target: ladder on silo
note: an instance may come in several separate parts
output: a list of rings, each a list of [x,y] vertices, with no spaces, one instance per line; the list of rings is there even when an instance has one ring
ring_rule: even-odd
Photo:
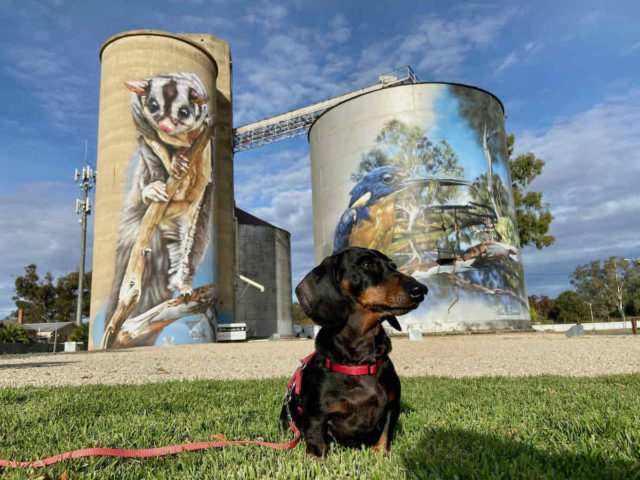
[[[233,143],[234,153],[258,147],[307,133],[314,120],[328,109],[344,101],[357,96],[394,85],[415,83],[419,82],[417,76],[411,67],[407,66],[387,73],[378,77],[379,83],[338,96],[304,107],[255,122],[237,127],[233,129]]]

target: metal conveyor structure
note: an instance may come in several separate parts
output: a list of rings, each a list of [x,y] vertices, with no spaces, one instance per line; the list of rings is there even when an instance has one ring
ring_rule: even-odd
[[[290,138],[307,133],[314,120],[328,109],[344,101],[357,96],[394,85],[414,83],[419,83],[417,76],[411,67],[407,66],[379,76],[379,83],[335,97],[298,109],[234,128],[233,133],[233,143],[234,153],[240,152]]]

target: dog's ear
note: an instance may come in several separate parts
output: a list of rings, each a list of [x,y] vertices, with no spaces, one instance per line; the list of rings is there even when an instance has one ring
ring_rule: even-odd
[[[333,255],[324,259],[321,264],[308,273],[295,289],[296,295],[305,314],[317,324],[324,327],[336,327],[346,322],[351,308],[350,303],[338,287],[336,279],[336,268],[337,256]]]
[[[384,318],[389,324],[391,326],[396,330],[398,331],[402,331],[401,325],[399,323],[396,317],[392,315],[391,315]]]

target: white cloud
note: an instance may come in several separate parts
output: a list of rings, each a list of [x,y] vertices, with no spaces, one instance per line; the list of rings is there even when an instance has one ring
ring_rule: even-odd
[[[638,41],[623,51],[623,55],[625,56],[631,54],[637,50],[640,49],[640,41]]]
[[[535,53],[539,51],[544,47],[543,43],[531,41],[525,44],[525,49],[526,51],[531,53]]]
[[[221,17],[216,17],[192,15],[184,15],[178,18],[181,21],[190,28],[199,28],[199,29],[215,31],[227,28],[231,25],[228,19]]]
[[[325,25],[318,25],[312,29],[293,26],[278,29],[267,37],[260,58],[253,57],[238,63],[235,115],[237,126],[287,111],[374,83],[378,75],[406,65],[412,65],[419,71],[424,71],[435,77],[452,77],[464,69],[464,63],[475,50],[492,48],[505,25],[521,13],[517,8],[506,8],[497,13],[493,11],[480,14],[468,12],[453,20],[448,20],[434,14],[417,21],[410,33],[396,35],[373,42],[355,54],[347,49],[352,30],[349,22],[343,15],[337,14]],[[250,18],[250,22],[264,22],[272,27],[273,20]]]
[[[640,256],[640,222],[637,217],[640,210],[640,197],[637,192],[637,184],[640,177],[640,91],[632,86],[625,93],[611,96],[589,109],[569,117],[559,119],[549,128],[539,131],[526,131],[516,135],[516,152],[532,151],[546,162],[543,172],[531,186],[531,190],[543,192],[543,200],[549,202],[554,218],[550,233],[558,239],[554,245],[541,251],[527,249],[524,254],[525,270],[534,274],[559,269],[566,271],[564,288],[568,288],[568,275],[576,266],[598,258],[607,258],[613,255]]]
[[[0,278],[4,280],[0,285],[0,319],[15,308],[11,299],[13,295],[13,277],[23,274],[25,266],[34,263],[38,266],[38,272],[41,276],[49,270],[57,277],[75,270],[79,262],[79,254],[81,229],[78,222],[79,216],[74,213],[75,198],[79,190],[70,184],[51,182],[35,182],[17,185],[12,192],[0,194],[0,203],[3,207],[3,213],[0,217],[0,245],[2,245],[2,263],[0,267]],[[86,268],[91,269],[92,224],[89,224],[87,241],[88,249]]]
[[[326,33],[330,40],[337,42],[344,42],[350,39],[351,35],[351,30],[348,21],[343,15],[339,14],[334,17],[330,23],[331,29]]]
[[[314,265],[311,188],[299,190],[294,189],[279,192],[274,195],[270,205],[254,209],[251,213],[275,225],[288,231],[291,235],[292,279],[294,287]]]
[[[515,52],[510,53],[496,69],[492,75],[494,78],[500,75],[509,68],[517,63],[518,58]]]
[[[315,34],[309,30],[290,28],[286,32],[271,34],[264,45],[262,57],[246,59],[239,67],[239,85],[236,91],[241,91],[235,97],[234,121],[238,125],[256,121],[267,116],[279,114],[350,90],[348,83],[336,83],[336,78],[342,78],[337,71],[345,63],[339,54],[325,55],[319,42],[331,42],[328,38]]]
[[[23,86],[24,91],[38,100],[37,107],[43,109],[48,118],[50,126],[59,131],[69,132],[74,124],[78,131],[85,125],[95,121],[98,111],[98,106],[97,102],[88,101],[86,94],[91,91],[98,92],[98,77],[90,75],[73,64],[66,55],[52,48],[35,47],[17,47],[6,50],[3,55],[5,62],[3,73],[20,81]],[[55,84],[55,91],[52,91],[52,84]]]
[[[492,75],[494,79],[502,75],[506,70],[510,69],[516,65],[526,64],[531,62],[534,57],[545,47],[543,43],[531,41],[525,44],[524,47],[519,49],[517,54],[514,50],[502,60]]]
[[[475,15],[476,9],[466,9],[456,18],[452,20],[445,19],[437,15],[431,15],[419,21],[410,33],[391,37],[375,42],[363,50],[358,63],[360,85],[367,78],[375,78],[375,75],[406,65],[411,65],[420,72],[428,72],[430,77],[445,80],[449,77],[453,80],[460,80],[455,76],[463,70],[465,62],[475,50],[493,47],[500,33],[508,23],[522,12],[517,8],[507,8],[498,13],[491,11]]]
[[[256,25],[264,28],[270,30],[281,27],[288,14],[288,8],[280,1],[275,1],[263,0],[248,7],[246,15],[243,19],[251,25]]]
[[[605,9],[595,9],[582,16],[580,23],[588,26],[592,26],[600,24],[611,21],[617,22],[623,19],[616,15],[611,14],[610,12]]]
[[[237,203],[245,205],[248,204],[252,205],[263,204],[272,200],[276,194],[280,192],[285,188],[307,188],[310,184],[310,168],[308,156],[298,161],[292,161],[288,168],[280,170],[273,170],[269,173],[265,172],[257,171],[252,175],[243,177],[241,183],[235,184],[235,194]]]
[[[255,154],[246,153],[247,157],[237,158],[234,168],[235,184],[235,197],[238,207],[280,228],[287,230],[291,235],[291,249],[294,286],[314,266],[310,166],[308,150],[293,148],[273,153]]]

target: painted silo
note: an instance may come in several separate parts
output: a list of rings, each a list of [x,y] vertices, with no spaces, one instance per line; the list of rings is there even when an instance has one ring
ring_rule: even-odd
[[[493,94],[470,86],[440,83],[422,83],[386,88],[348,100],[328,110],[315,121],[310,131],[315,259],[317,263],[334,251],[347,246],[360,246],[380,250],[394,260],[400,270],[412,275],[429,287],[429,294],[418,310],[399,318],[405,327],[415,325],[427,332],[531,328],[509,169],[503,105]]]
[[[231,104],[230,59],[228,43],[209,35],[179,35],[156,31],[129,31],[112,37],[105,42],[100,54],[102,60],[97,161],[98,176],[95,207],[90,343],[90,349],[206,342],[212,340],[216,322],[233,319],[235,301],[234,296],[233,170],[231,144]]]

